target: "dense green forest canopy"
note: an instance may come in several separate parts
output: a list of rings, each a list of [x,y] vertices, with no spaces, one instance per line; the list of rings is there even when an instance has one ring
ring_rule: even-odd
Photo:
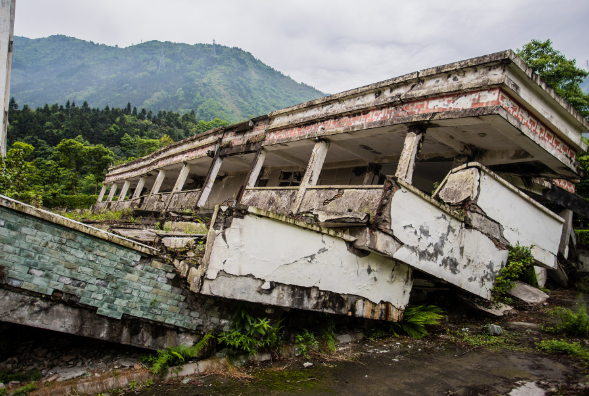
[[[235,47],[215,46],[216,57],[212,52],[212,44],[189,44],[153,41],[122,48],[108,46],[61,35],[44,38],[32,39],[15,36],[11,83],[11,93],[19,103],[26,104],[33,108],[42,107],[47,103],[64,103],[69,100],[80,104],[87,100],[90,107],[124,107],[129,101],[139,108],[156,112],[163,110],[185,113],[194,110],[197,119],[209,121],[217,117],[230,122],[235,122],[324,96],[321,92],[307,85],[299,83],[257,59],[251,54]]]

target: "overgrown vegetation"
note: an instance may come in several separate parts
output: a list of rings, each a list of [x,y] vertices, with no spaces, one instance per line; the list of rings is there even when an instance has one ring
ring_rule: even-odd
[[[186,345],[181,345],[174,347],[170,347],[160,350],[158,350],[156,355],[141,356],[142,361],[146,364],[150,364],[152,372],[157,375],[164,377],[168,372],[169,367],[183,363],[187,360],[196,357],[208,344],[214,337],[213,333],[207,333],[197,344],[191,347]]]
[[[502,268],[499,274],[496,278],[492,291],[493,301],[509,304],[513,300],[505,295],[515,287],[515,280],[520,279],[526,270],[533,266],[534,260],[531,252],[532,246],[528,247],[519,245],[519,243],[510,249],[506,266]]]
[[[24,382],[37,381],[41,379],[42,377],[41,373],[36,370],[26,373],[17,373],[10,371],[0,371],[0,383],[8,383],[12,381]]]
[[[219,342],[237,350],[253,355],[261,348],[268,348],[276,355],[282,344],[282,328],[281,321],[271,326],[269,318],[256,318],[249,314],[247,303],[240,303],[233,317],[231,327],[229,331],[221,333],[217,338]]]
[[[59,212],[62,216],[78,221],[118,221],[124,218],[128,221],[133,222],[134,220],[131,216],[134,210],[130,209],[122,209],[124,210],[116,211],[107,210],[100,212],[92,212],[91,210],[69,211],[65,211]]]
[[[585,362],[585,363],[589,363],[589,352],[585,349],[577,342],[569,342],[562,340],[541,340],[537,345],[538,349],[550,353],[554,353],[567,355],[572,356],[579,358]]]
[[[303,329],[302,333],[297,335],[295,338],[295,342],[298,350],[298,353],[307,359],[309,359],[309,352],[319,349],[319,343],[316,339],[314,334],[310,332],[306,329]]]
[[[37,389],[35,384],[29,384],[15,390],[12,394],[12,396],[18,396],[27,395],[31,392]]]
[[[390,335],[397,337],[401,335],[406,335],[410,337],[418,339],[422,338],[428,334],[426,326],[439,324],[439,320],[443,318],[443,309],[433,305],[428,305],[414,306],[410,305],[406,307],[402,322],[387,324],[380,324],[370,329],[366,333],[367,338],[374,339]]]
[[[562,333],[570,335],[585,336],[589,334],[589,316],[587,313],[587,307],[585,303],[577,303],[574,310],[562,307],[557,307],[549,312],[552,316],[558,318],[561,323],[552,325],[547,325],[545,328],[546,330],[558,333]]]

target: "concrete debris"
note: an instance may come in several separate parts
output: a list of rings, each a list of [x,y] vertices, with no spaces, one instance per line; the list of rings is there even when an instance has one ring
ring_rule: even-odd
[[[306,363],[303,363],[303,367],[308,368],[313,366],[313,363],[308,362],[304,362]]]
[[[506,322],[505,321],[504,326],[511,329],[522,330],[529,330],[527,329],[536,330],[541,330],[542,326],[536,323],[522,322]]]
[[[501,326],[493,324],[489,324],[482,327],[482,332],[489,335],[494,336],[499,336],[503,334],[503,330],[502,330]]]
[[[364,339],[364,333],[360,332],[354,332],[356,333],[338,334],[336,336],[337,339],[339,344],[345,344],[353,342],[360,341]]]
[[[483,300],[474,298],[469,296],[459,295],[460,298],[472,308],[477,311],[481,314],[494,318],[498,318],[518,312],[514,308],[508,305],[501,303],[490,303]]]
[[[0,389],[5,389],[5,385],[2,383],[0,383]]]
[[[540,304],[546,301],[549,297],[549,295],[538,289],[520,281],[515,281],[516,286],[508,292],[509,295],[531,305],[535,305]]]
[[[511,396],[544,396],[546,393],[546,391],[538,386],[535,382],[528,382],[521,386],[512,390],[508,395]]]

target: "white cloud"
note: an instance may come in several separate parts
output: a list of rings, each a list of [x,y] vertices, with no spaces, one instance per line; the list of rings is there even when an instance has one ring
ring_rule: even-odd
[[[61,34],[111,45],[125,46],[151,40],[192,43],[211,42],[214,37],[219,44],[239,47],[250,52],[257,58],[288,75],[328,93],[335,93],[421,69],[511,48],[515,49],[532,39],[552,39],[557,49],[584,65],[589,56],[587,49],[589,2],[572,0],[496,0],[491,2],[454,0],[450,1],[436,0],[392,1],[370,0],[363,1],[331,0],[268,1],[256,0],[217,1],[169,0],[165,2],[149,0],[18,0],[15,33],[30,38]]]

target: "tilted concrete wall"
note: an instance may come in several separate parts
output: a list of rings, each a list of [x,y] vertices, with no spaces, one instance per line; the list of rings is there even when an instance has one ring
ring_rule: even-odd
[[[0,197],[0,320],[17,323],[155,349],[185,343],[192,344],[205,332],[213,328],[228,329],[230,313],[224,314],[223,303],[210,298],[197,296],[190,292],[184,281],[173,272],[173,268],[156,257],[120,244],[125,243],[133,247],[133,242],[35,208]],[[95,230],[96,234],[118,241],[119,244],[84,232],[85,228]],[[7,207],[7,204],[47,218],[45,219]],[[70,224],[69,228],[55,223]],[[141,248],[149,253],[149,247]]]

